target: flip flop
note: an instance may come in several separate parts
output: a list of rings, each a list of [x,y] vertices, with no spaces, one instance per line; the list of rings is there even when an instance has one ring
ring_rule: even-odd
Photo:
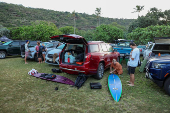
[[[128,85],[132,87],[135,85],[129,84]]]

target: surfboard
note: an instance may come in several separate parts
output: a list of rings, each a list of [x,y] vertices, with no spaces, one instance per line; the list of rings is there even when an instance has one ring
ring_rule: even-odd
[[[110,74],[108,78],[108,86],[111,94],[115,101],[118,102],[121,96],[122,92],[122,84],[120,78],[115,74]]]
[[[71,80],[65,77],[59,75],[55,75],[57,76],[53,79],[48,79],[43,77],[39,77],[42,76],[40,75],[45,73],[43,73],[37,73],[33,75],[30,76],[33,76],[37,78],[39,78],[50,81],[57,82],[70,85],[74,85],[74,82]]]

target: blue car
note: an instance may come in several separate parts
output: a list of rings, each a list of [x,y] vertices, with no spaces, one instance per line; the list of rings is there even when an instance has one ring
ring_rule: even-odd
[[[164,87],[164,89],[169,96],[170,94],[170,56],[164,56],[160,57],[156,57],[149,60],[146,67],[146,77],[150,79],[158,85],[158,86],[163,87]]]

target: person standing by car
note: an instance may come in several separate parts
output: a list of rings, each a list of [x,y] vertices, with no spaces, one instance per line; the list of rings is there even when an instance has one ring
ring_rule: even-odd
[[[26,60],[27,60],[27,55],[28,57],[29,51],[28,46],[29,42],[30,41],[26,40],[25,49],[25,64],[28,64]]]
[[[132,49],[128,63],[128,72],[130,75],[130,81],[126,81],[130,83],[128,85],[130,86],[134,86],[135,77],[134,72],[135,74],[135,69],[138,65],[138,63],[140,59],[139,60],[140,56],[140,52],[138,48],[137,48],[135,43],[133,42],[132,42],[129,44]]]
[[[118,74],[119,75],[123,74],[123,72],[121,64],[114,59],[113,60],[110,66],[110,73]],[[113,72],[112,69],[112,68],[114,68]]]
[[[42,45],[43,46],[42,49],[43,49],[42,54],[44,61],[42,62],[45,62],[45,56],[47,49],[44,44],[43,42]]]

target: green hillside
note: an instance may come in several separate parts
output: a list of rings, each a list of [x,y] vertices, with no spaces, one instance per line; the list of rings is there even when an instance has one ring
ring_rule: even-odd
[[[21,5],[10,4],[2,2],[0,2],[0,24],[1,24],[5,27],[16,27],[24,25],[31,25],[31,22],[33,22],[37,20],[43,20],[53,22],[58,28],[66,26],[73,26],[74,24],[73,17],[72,17],[70,12],[63,12],[50,10],[35,8],[31,8],[25,7]],[[97,23],[97,19],[95,15],[89,15],[85,13],[76,13],[76,27],[80,30],[86,30],[93,29],[96,27]],[[125,27],[126,28],[128,28],[129,24],[135,20],[133,19],[120,19],[114,18],[116,19],[111,18],[107,18],[101,17],[101,24],[111,24],[112,22],[116,22],[116,23],[121,25]]]

